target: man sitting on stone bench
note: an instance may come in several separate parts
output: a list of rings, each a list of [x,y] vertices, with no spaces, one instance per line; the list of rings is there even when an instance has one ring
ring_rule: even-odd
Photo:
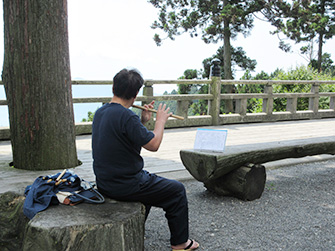
[[[106,104],[97,110],[94,117],[92,128],[93,169],[96,176],[96,181],[98,189],[105,195],[116,200],[125,201],[134,201],[143,203],[146,208],[146,218],[148,214],[151,206],[161,207],[166,212],[166,216],[170,230],[171,236],[170,241],[173,250],[192,250],[198,248],[199,244],[194,241],[189,239],[188,204],[184,186],[180,182],[163,178],[155,175],[143,170],[143,160],[140,153],[142,147],[150,151],[157,151],[161,143],[163,136],[165,123],[171,115],[165,105],[160,104],[157,113],[155,127],[153,132],[148,131],[143,125],[150,120],[152,113],[146,110],[142,112],[141,119],[129,109],[133,104],[140,89],[145,81],[137,70],[122,69],[113,79],[113,97],[110,103]],[[154,101],[144,107],[148,108],[153,108]]]

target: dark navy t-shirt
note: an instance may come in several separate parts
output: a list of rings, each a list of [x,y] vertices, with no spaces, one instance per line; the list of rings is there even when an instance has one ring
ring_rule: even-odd
[[[93,167],[98,188],[103,192],[107,193],[107,195],[117,197],[130,194],[139,190],[140,184],[144,183],[148,178],[147,174],[143,171],[143,160],[140,155],[141,147],[149,142],[154,136],[153,132],[148,131],[141,122],[139,117],[130,110],[117,103],[108,103],[97,110],[94,117],[92,128],[92,139]]]

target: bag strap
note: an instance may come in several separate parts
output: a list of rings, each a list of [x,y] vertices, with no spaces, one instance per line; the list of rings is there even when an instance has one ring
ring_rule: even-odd
[[[95,189],[93,188],[88,189],[83,191],[87,191],[87,190],[92,192],[96,194],[97,199],[95,200],[82,195],[79,193],[72,193],[72,194],[81,198],[88,202],[97,204],[101,204],[105,202],[105,200],[103,196]]]

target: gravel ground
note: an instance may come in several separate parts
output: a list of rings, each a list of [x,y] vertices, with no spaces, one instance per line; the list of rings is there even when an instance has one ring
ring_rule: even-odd
[[[335,160],[302,164],[267,171],[267,180],[265,189],[261,198],[257,200],[246,202],[230,197],[221,197],[207,191],[200,182],[192,180],[183,182],[187,190],[189,204],[190,236],[200,243],[200,250],[212,251],[217,250],[327,250],[335,250]],[[163,210],[157,208],[153,208],[146,223],[145,244],[145,251],[158,251],[170,250],[169,237],[169,232]]]

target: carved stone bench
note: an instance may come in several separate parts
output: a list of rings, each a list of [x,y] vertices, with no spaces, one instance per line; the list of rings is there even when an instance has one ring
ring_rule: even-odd
[[[108,199],[102,204],[94,204],[82,203],[75,206],[60,205],[50,206],[47,210],[40,212],[30,221],[23,214],[22,208],[24,200],[22,195],[8,192],[0,195],[0,201],[3,206],[0,210],[2,233],[0,237],[1,244],[0,249],[9,250],[98,250],[109,250],[132,251],[144,250],[144,233],[145,211],[144,207],[141,203],[120,202]]]
[[[271,142],[261,144],[243,145],[227,146],[224,152],[216,152],[193,150],[180,150],[180,156],[183,164],[193,177],[197,180],[203,182],[207,189],[221,195],[229,195],[234,196],[243,200],[253,200],[261,197],[264,190],[266,179],[266,173],[265,168],[262,163],[289,158],[298,158],[308,156],[323,154],[330,154],[335,155],[335,138],[320,137],[316,138],[285,141]]]

